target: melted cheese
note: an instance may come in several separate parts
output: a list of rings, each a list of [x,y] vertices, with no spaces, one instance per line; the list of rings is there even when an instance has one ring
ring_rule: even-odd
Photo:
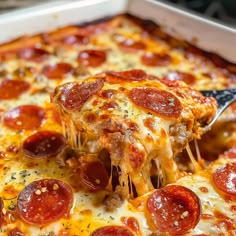
[[[193,175],[186,176],[178,180],[176,184],[184,186],[189,188],[197,194],[201,201],[202,209],[202,215],[200,221],[194,230],[193,229],[190,235],[197,234],[202,234],[207,233],[213,235],[218,235],[222,234],[227,235],[234,235],[235,231],[235,223],[236,225],[235,216],[235,212],[233,212],[231,207],[235,205],[233,201],[226,201],[223,197],[217,190],[212,181],[212,175],[216,169],[227,164],[231,162],[235,162],[235,160],[224,158],[219,158],[216,162],[212,164],[205,170],[200,171]],[[227,224],[222,223],[227,219],[231,219],[231,227],[227,228]],[[217,212],[220,212],[225,218],[217,218]]]
[[[202,104],[195,101],[196,97],[191,97],[192,89],[184,87],[169,88],[157,80],[145,80],[141,81],[124,82],[114,83],[104,82],[104,86],[99,93],[92,96],[79,108],[74,111],[65,108],[63,104],[70,101],[70,97],[63,99],[62,104],[60,99],[65,88],[70,90],[71,86],[67,84],[60,86],[54,96],[54,101],[63,117],[66,129],[65,132],[70,135],[71,145],[76,149],[78,153],[91,152],[89,149],[83,149],[87,142],[95,140],[97,153],[104,148],[110,153],[111,165],[120,167],[121,175],[119,179],[120,185],[124,187],[125,195],[129,196],[129,181],[133,184],[139,196],[151,191],[153,187],[150,174],[152,165],[152,161],[158,162],[158,166],[160,166],[162,171],[161,173],[164,185],[171,182],[175,182],[178,177],[178,172],[177,167],[174,161],[174,154],[186,147],[185,146],[194,136],[199,137],[202,131],[202,127],[198,123],[200,119],[206,119],[214,114],[215,109],[213,104]],[[182,108],[180,116],[176,118],[171,116],[167,117],[157,114],[153,110],[148,111],[132,102],[127,93],[134,88],[154,88],[167,91],[177,96],[181,103]],[[79,146],[75,145],[80,137],[82,131],[85,136],[85,144]],[[106,77],[88,78],[80,83],[90,83]],[[109,99],[102,97],[101,93],[111,90],[113,94]],[[187,99],[178,95],[178,92],[184,92],[189,94]],[[111,108],[103,108],[108,104],[116,104]],[[194,114],[194,109],[199,112]],[[132,129],[131,124],[136,128]],[[94,117],[91,121],[89,117]],[[178,137],[181,132],[181,138]],[[78,135],[74,131],[78,131]],[[197,163],[194,164],[198,168]],[[157,172],[157,176],[161,175]]]
[[[220,89],[225,87],[227,77],[221,68],[216,67],[209,61],[203,61],[196,57],[190,60],[186,58],[183,51],[172,47],[165,41],[149,35],[139,26],[124,16],[115,17],[110,21],[111,27],[102,33],[89,35],[90,43],[86,45],[70,46],[55,42],[55,38],[59,39],[74,32],[79,33],[79,28],[61,30],[48,34],[50,43],[45,44],[42,38],[35,41],[34,37],[13,42],[6,46],[0,44],[0,54],[6,49],[10,51],[16,47],[26,47],[37,43],[44,49],[52,53],[43,63],[36,63],[17,58],[1,59],[0,67],[1,79],[15,79],[19,77],[31,83],[31,89],[14,100],[0,100],[1,117],[0,122],[0,156],[5,156],[0,158],[0,194],[4,201],[4,213],[10,209],[14,210],[7,218],[7,224],[3,225],[0,230],[1,236],[7,236],[10,230],[17,227],[27,236],[35,235],[39,236],[72,235],[88,236],[94,229],[106,225],[122,225],[120,218],[124,216],[133,216],[138,220],[141,230],[140,235],[146,236],[152,233],[147,224],[143,209],[146,195],[141,196],[142,202],[138,205],[133,205],[125,200],[122,206],[112,213],[106,212],[103,205],[94,206],[94,200],[98,195],[89,194],[78,190],[76,185],[72,178],[73,174],[71,169],[59,165],[55,158],[44,160],[36,160],[25,157],[21,149],[22,142],[30,135],[36,132],[36,130],[18,132],[7,128],[3,123],[3,115],[10,109],[20,105],[33,104],[46,108],[47,117],[46,121],[38,130],[54,130],[62,133],[63,127],[53,119],[49,93],[59,84],[71,81],[78,81],[90,75],[109,70],[118,71],[137,68],[161,78],[169,71],[180,71],[192,74],[197,78],[193,86],[198,89]],[[43,178],[58,178],[70,184],[74,191],[74,205],[69,219],[63,219],[43,227],[33,226],[25,223],[14,215],[14,211],[19,192],[31,182]],[[176,172],[170,140],[162,145],[163,149],[153,152],[153,139],[161,140],[161,127],[167,135],[171,123],[155,117],[155,127],[156,133],[150,136],[151,142],[147,142],[143,145],[142,137],[148,137],[151,133],[143,126],[143,121],[148,116],[142,114],[130,103],[124,108],[122,101],[123,97],[121,95],[118,99],[122,108],[122,116],[132,117],[140,125],[140,134],[135,138],[139,149],[145,150],[148,159],[154,159],[158,170],[160,185],[176,178],[170,171]],[[176,183],[190,188],[197,193],[203,203],[203,212],[210,215],[216,207],[221,207],[227,216],[234,217],[229,209],[232,204],[226,203],[215,191],[207,175],[208,170],[179,179]],[[147,45],[147,51],[156,52],[165,52],[173,58],[172,64],[162,67],[154,67],[146,66],[141,63],[140,58],[144,52],[140,51],[133,53],[122,51],[116,42],[117,38],[143,40]],[[48,80],[41,72],[44,65],[53,64],[59,62],[68,62],[78,71],[62,80]],[[107,59],[105,63],[98,67],[91,67],[85,68],[77,63],[78,52],[86,49],[97,49],[106,51]],[[82,142],[83,138],[76,132],[74,122],[67,122],[64,128],[66,136],[73,146],[83,150],[87,148],[92,152],[96,152],[96,142],[92,141]],[[222,226],[216,228],[214,219],[206,220],[202,219],[192,233],[207,233],[216,235],[222,233],[227,236],[227,230]],[[141,178],[135,173],[131,173],[141,194],[153,188],[149,178],[150,163],[143,170]],[[182,133],[178,134],[178,142],[184,145],[186,137]],[[209,192],[204,194],[198,189],[203,186],[207,186]],[[6,151],[9,146],[16,147],[17,153]],[[167,173],[159,169],[163,166],[171,165],[170,169],[166,168]],[[218,83],[214,82],[206,74],[213,74]],[[236,138],[231,138],[230,145],[235,143]],[[34,72],[29,72],[29,67],[33,68]],[[171,163],[159,163],[167,160]],[[126,163],[122,163],[125,169]],[[92,106],[88,102],[88,107]],[[135,116],[130,115],[134,112]]]

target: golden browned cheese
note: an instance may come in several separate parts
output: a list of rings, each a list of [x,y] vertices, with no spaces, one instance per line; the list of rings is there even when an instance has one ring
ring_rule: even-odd
[[[88,154],[94,154],[94,159],[99,158],[99,154],[104,148],[108,151],[111,163],[111,171],[115,166],[119,171],[119,185],[124,188],[126,197],[133,197],[134,190],[138,196],[145,194],[153,189],[176,181],[180,175],[174,159],[175,155],[184,149],[189,141],[195,138],[199,139],[204,132],[204,128],[214,116],[216,111],[216,101],[212,98],[204,97],[197,91],[192,89],[183,82],[164,82],[154,77],[147,75],[143,70],[131,70],[122,72],[109,72],[85,79],[79,82],[72,82],[59,86],[53,96],[53,101],[62,117],[65,129],[65,135],[74,149],[81,155]],[[112,179],[112,173],[109,174]]]
[[[236,86],[236,66],[216,55],[202,50],[182,40],[175,39],[163,31],[161,27],[150,21],[125,14],[94,22],[90,22],[83,25],[68,26],[51,32],[44,32],[38,35],[26,35],[13,41],[0,45],[0,230],[0,236],[19,235],[47,235],[88,236],[105,226],[112,226],[116,230],[138,236],[167,234],[159,231],[165,224],[155,226],[155,222],[151,222],[153,211],[147,211],[146,206],[147,199],[157,190],[179,190],[174,185],[181,185],[195,192],[202,204],[191,212],[197,213],[197,218],[188,213],[197,204],[190,204],[182,213],[179,207],[181,215],[169,213],[177,217],[166,221],[179,231],[183,222],[187,223],[188,235],[199,235],[203,233],[211,235],[235,235],[235,198],[232,186],[235,167],[235,148],[228,152],[228,158],[218,157],[219,154],[236,145],[235,105],[231,106],[209,132],[203,135],[204,127],[215,114],[215,100],[203,96],[195,90],[232,88]],[[57,192],[59,186],[64,187],[67,204],[54,204],[60,203]],[[33,182],[40,180],[50,185],[35,189]],[[52,213],[56,206],[63,206],[64,215]],[[27,195],[36,200],[33,205],[23,206],[30,201],[23,201]],[[173,209],[164,203],[160,209],[166,213]],[[57,86],[68,83],[59,87],[54,95],[54,104],[49,100]],[[56,179],[57,183],[52,185],[43,179]],[[207,168],[203,160],[207,160],[212,163]],[[193,199],[187,190],[186,195],[190,197],[187,201]],[[61,115],[55,110],[55,103]],[[30,209],[36,213],[30,215]],[[192,139],[197,140],[191,143],[187,145]]]

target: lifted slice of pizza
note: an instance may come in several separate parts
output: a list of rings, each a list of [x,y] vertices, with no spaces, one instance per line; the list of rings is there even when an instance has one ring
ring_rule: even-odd
[[[105,166],[109,180],[107,184],[107,189],[118,189],[126,199],[142,195],[154,189],[175,181],[181,176],[174,159],[175,155],[184,149],[190,140],[200,137],[204,131],[204,128],[214,116],[217,107],[214,98],[205,97],[199,92],[191,88],[181,81],[164,81],[152,76],[148,75],[141,69],[121,72],[107,72],[76,82],[70,82],[58,87],[53,96],[53,100],[62,116],[66,136],[75,151],[81,156],[80,161],[84,162],[99,161]],[[98,177],[95,182],[99,185],[101,181]]]

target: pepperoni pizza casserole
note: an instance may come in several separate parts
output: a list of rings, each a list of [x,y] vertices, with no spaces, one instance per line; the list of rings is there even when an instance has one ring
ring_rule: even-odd
[[[236,66],[213,53],[206,52],[184,41],[173,38],[152,22],[126,14],[78,26],[71,26],[33,36],[25,36],[8,43],[0,45],[0,119],[0,236],[107,236],[111,235],[124,236],[187,235],[201,236],[210,235],[236,235],[236,129],[235,122],[236,110],[234,105],[229,108],[209,131],[207,127],[218,109],[214,98],[203,96],[199,90],[233,88],[236,84]]]

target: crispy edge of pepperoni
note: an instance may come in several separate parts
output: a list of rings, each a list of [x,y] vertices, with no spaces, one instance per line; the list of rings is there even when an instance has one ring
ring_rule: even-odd
[[[165,80],[172,81],[180,81],[178,80],[185,82],[186,84],[193,85],[195,84],[196,80],[195,76],[191,74],[186,72],[176,71],[169,71],[164,77]]]
[[[75,110],[80,109],[87,100],[96,93],[101,90],[104,84],[104,80],[102,79],[97,79],[97,80],[89,82],[84,82],[80,84],[72,82],[67,83],[57,88],[54,95],[54,100],[56,104],[58,102],[61,103],[66,110],[74,111]]]
[[[43,74],[49,79],[62,79],[67,76],[73,72],[73,68],[69,63],[62,62],[52,65],[46,65],[42,70],[42,74]]]
[[[201,213],[201,204],[200,200],[196,194],[191,190],[183,186],[175,185],[170,185],[163,188],[154,191],[148,198],[146,202],[147,216],[150,221],[152,226],[157,229],[161,232],[166,232],[177,235],[180,234],[184,234],[188,232],[195,227],[198,223],[200,219]]]
[[[48,58],[49,54],[49,52],[41,48],[32,47],[28,47],[26,48],[22,48],[19,52],[19,57],[22,59],[35,62],[42,62]]]
[[[127,228],[123,226],[111,225],[109,226],[104,226],[100,228],[97,229],[90,234],[90,236],[108,236],[112,235],[117,236],[134,236],[134,234]]]
[[[80,176],[83,183],[87,186],[93,191],[97,191],[102,190],[106,188],[109,182],[109,177],[106,169],[102,162],[98,160],[94,161],[90,161],[85,163],[84,162],[81,169],[80,170]]]
[[[227,164],[216,169],[216,170],[213,174],[213,181],[216,187],[220,190],[228,194],[230,194],[236,196],[236,163],[234,162],[232,163],[227,163]]]
[[[88,50],[81,51],[79,54],[77,59],[78,63],[79,63],[85,66],[94,67],[98,67],[102,65],[106,60],[106,52],[101,50],[87,49]]]
[[[38,158],[47,158],[54,157],[64,150],[66,146],[66,141],[63,135],[60,133],[53,131],[38,131],[38,132],[30,136],[24,140],[22,147],[23,152],[24,152],[27,157]]]
[[[161,116],[172,118],[177,118],[181,115],[182,107],[181,103],[177,97],[171,93],[163,90],[159,90],[154,88],[135,88],[130,91],[129,96],[133,103],[144,108],[149,110]]]
[[[30,84],[28,82],[21,80],[14,80],[6,79],[2,81],[1,80],[0,87],[0,100],[5,100],[18,98],[21,94],[25,92],[30,88]]]
[[[60,180],[56,179],[42,179],[33,182],[26,186],[20,193],[18,197],[17,204],[17,211],[22,219],[26,222],[30,224],[37,225],[44,225],[55,221],[63,217],[67,217],[68,216],[73,205],[73,192],[70,186],[66,183]]]
[[[171,64],[172,60],[171,56],[167,55],[169,54],[161,53],[157,53],[150,52],[143,54],[141,57],[141,61],[144,65],[149,66],[153,66],[151,67],[158,66],[166,66],[170,64]]]
[[[118,83],[122,81],[141,81],[147,78],[147,74],[143,70],[137,69],[133,69],[131,70],[119,72],[115,72],[111,71],[106,72],[106,81],[108,81],[110,83]]]
[[[5,125],[8,127],[12,129],[19,130],[27,130],[36,129],[42,125],[46,118],[46,113],[43,108],[40,107],[35,105],[23,105],[14,108],[8,111],[5,115],[3,120]]]

